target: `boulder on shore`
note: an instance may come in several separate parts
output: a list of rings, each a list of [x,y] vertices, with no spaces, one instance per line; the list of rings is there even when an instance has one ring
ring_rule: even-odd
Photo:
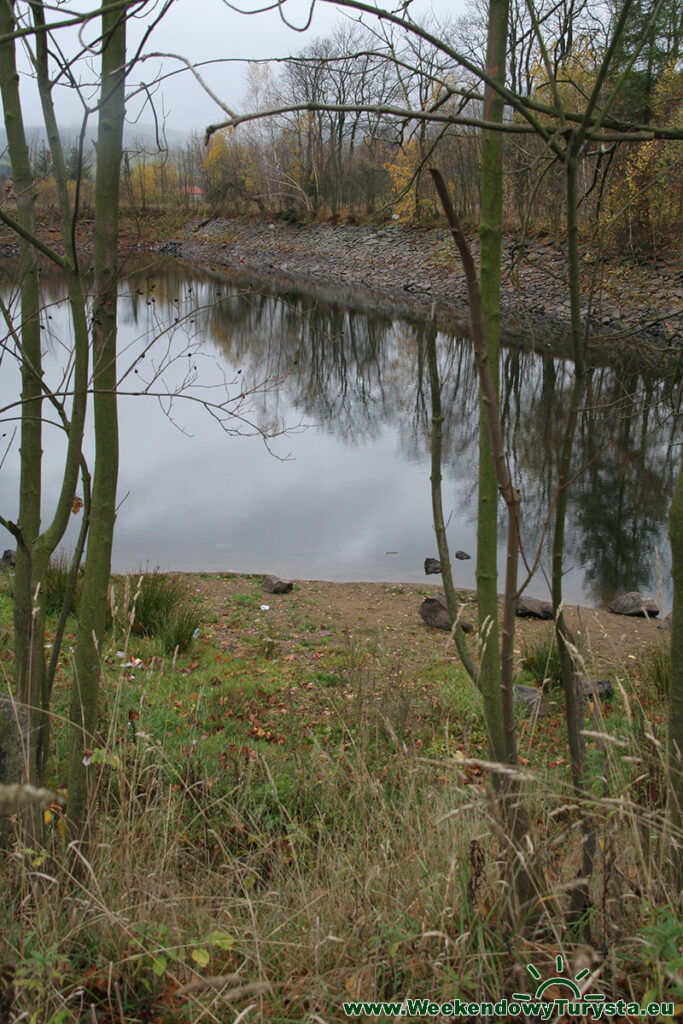
[[[598,679],[588,680],[584,679],[582,682],[584,694],[589,700],[596,696],[602,700],[607,700],[612,698],[613,694],[613,686],[610,680],[604,679]]]
[[[1,565],[3,569],[15,568],[16,563],[16,552],[12,549],[7,549],[2,553]]]
[[[262,584],[262,589],[267,592],[275,594],[291,593],[294,584],[290,581],[286,581],[276,576],[270,575],[264,577]]]
[[[523,618],[532,618],[544,620],[549,620],[553,619],[553,609],[551,604],[522,594],[517,600],[516,605],[516,616]]]
[[[426,575],[433,574],[441,574],[441,564],[439,560],[434,558],[429,557],[424,560],[424,570]]]
[[[452,627],[452,623],[445,599],[442,595],[438,594],[433,597],[425,597],[420,608],[420,613],[422,618],[426,624],[434,628],[450,631]],[[473,628],[471,624],[465,620],[460,619],[460,625],[465,633],[471,632]]]
[[[636,617],[655,617],[659,615],[659,608],[653,599],[645,596],[639,592],[635,591],[624,594],[619,596],[610,604],[608,610],[614,614]]]

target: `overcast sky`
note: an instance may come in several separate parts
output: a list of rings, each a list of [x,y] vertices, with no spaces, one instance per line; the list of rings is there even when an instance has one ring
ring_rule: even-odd
[[[195,63],[217,58],[222,63],[200,70],[211,88],[231,106],[240,106],[244,92],[245,60],[280,57],[297,51],[317,37],[328,34],[335,26],[350,19],[333,3],[315,0],[310,27],[304,32],[298,32],[287,26],[277,10],[248,15],[229,8],[220,0],[176,0],[147,44],[147,50],[181,54]],[[225,113],[201,88],[188,70],[158,86],[154,97],[157,110],[165,114],[167,127],[185,132],[194,129],[203,130],[207,124],[224,119]],[[452,19],[465,12],[467,0],[414,0],[410,10],[415,18],[432,11]],[[290,24],[302,27],[308,22],[311,7],[310,0],[288,0],[282,5]],[[61,123],[78,124],[81,109],[76,99],[63,89],[57,102]],[[22,85],[26,122],[33,125],[41,123],[39,102],[28,80],[24,78]],[[162,63],[157,60],[147,60],[132,78],[152,83]],[[145,27],[160,8],[160,3],[147,11],[144,23],[133,24],[129,33],[129,53]],[[61,30],[60,37],[64,51],[70,52],[76,37]],[[263,5],[255,0],[236,0],[235,6],[248,11]],[[137,112],[141,123],[149,125],[153,120],[150,111]],[[65,8],[72,10],[82,5],[74,3],[60,7],[59,14],[64,17]],[[167,70],[181,65],[168,59],[164,65]],[[130,117],[136,117],[136,106],[130,103]],[[91,35],[95,34],[94,22]]]

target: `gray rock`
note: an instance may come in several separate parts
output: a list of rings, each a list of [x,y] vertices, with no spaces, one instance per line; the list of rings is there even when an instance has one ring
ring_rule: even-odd
[[[455,558],[459,560],[471,560],[471,556],[463,550],[457,550],[455,553]]]
[[[602,700],[607,700],[612,698],[613,694],[613,686],[610,680],[604,679],[585,680],[585,678],[582,683],[585,696],[591,699],[597,694],[598,698]]]
[[[293,588],[293,584],[291,581],[287,581],[275,576],[269,575],[264,577],[262,584],[262,589],[267,592],[275,594],[281,594],[291,592]]]
[[[441,574],[441,565],[439,560],[434,558],[429,557],[425,559],[424,566],[425,575],[434,574]]]
[[[652,598],[647,597],[639,592],[630,592],[616,598],[609,606],[609,611],[614,614],[636,617],[655,617],[659,615],[659,608]]]
[[[522,594],[517,600],[516,605],[516,616],[524,618],[532,618],[544,620],[549,620],[553,619],[553,609],[551,604]]]
[[[171,256],[177,258],[182,256],[182,242],[169,240],[159,245],[158,249],[159,253]]]
[[[16,564],[16,552],[12,549],[6,549],[2,555],[1,564],[3,569],[13,568]]]
[[[29,723],[29,713],[27,708],[22,705],[15,704],[9,696],[0,695],[0,784],[15,784],[21,782],[24,771],[24,744],[22,738],[22,734],[28,733]]]
[[[450,617],[445,599],[442,595],[438,594],[433,597],[425,597],[420,608],[420,613],[422,618],[426,624],[434,628],[450,631],[452,627],[452,621]],[[460,624],[464,632],[468,633],[472,631],[473,627],[469,622],[460,618]]]
[[[670,631],[672,627],[672,614],[670,613],[658,622],[657,627],[660,629],[665,629]]]
[[[522,706],[527,717],[537,716],[542,718],[546,713],[540,692],[536,687],[517,684],[513,684],[513,699],[516,704]]]

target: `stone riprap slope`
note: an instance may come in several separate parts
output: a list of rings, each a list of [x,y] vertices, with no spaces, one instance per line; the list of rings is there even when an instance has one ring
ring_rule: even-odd
[[[392,224],[378,228],[327,224],[300,226],[279,223],[215,219],[200,225],[189,225],[176,240],[161,244],[160,250],[191,260],[230,269],[237,277],[266,288],[290,288],[347,304],[353,308],[418,319],[429,317],[434,307],[441,326],[468,331],[467,287],[449,234],[445,229],[417,230]],[[582,250],[582,280],[585,316],[592,300],[591,335],[607,340],[623,352],[623,344],[628,338],[630,348],[645,343],[658,347],[680,346],[683,333],[683,266],[679,254],[666,254],[656,264],[609,260],[602,272],[589,251]],[[512,239],[504,243],[502,294],[504,341],[521,342],[560,354],[568,354],[569,302],[564,248],[551,239],[531,239],[522,247]],[[475,257],[479,254],[477,237],[469,237]]]

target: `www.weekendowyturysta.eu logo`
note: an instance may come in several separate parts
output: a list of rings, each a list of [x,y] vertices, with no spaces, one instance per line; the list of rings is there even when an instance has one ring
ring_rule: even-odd
[[[528,1015],[532,1012],[538,1012],[540,1002],[552,1007],[553,1012],[578,1016],[589,1016],[593,1018],[620,1016],[673,1016],[674,1007],[672,1003],[650,1003],[646,1006],[623,1000],[610,1001],[603,993],[583,992],[578,984],[590,976],[589,968],[582,968],[573,978],[565,976],[563,957],[559,954],[555,959],[556,975],[544,980],[541,974],[533,964],[527,965],[527,971],[533,980],[538,983],[533,995],[526,993],[514,993],[508,1004],[508,1013],[511,1004],[518,1003],[517,1014]]]
[[[545,979],[533,964],[527,965],[527,972],[537,985],[533,993],[513,993],[511,997],[479,1002],[457,998],[442,1003],[422,998],[407,998],[399,1002],[343,1002],[343,1010],[348,1017],[426,1017],[509,1018],[536,1019],[548,1021],[557,1017],[585,1017],[593,1020],[629,1017],[655,1018],[674,1017],[674,1002],[650,1003],[644,1006],[623,999],[611,1000],[604,994],[581,990],[580,983],[590,977],[589,968],[583,968],[572,977],[565,975],[563,957],[559,954],[555,959],[556,974]]]
[[[513,993],[512,999],[516,1001],[522,1001],[542,999],[547,991],[554,986],[564,986],[574,999],[585,999],[591,1001],[602,1001],[607,998],[602,994],[583,995],[577,983],[589,976],[590,972],[588,968],[584,968],[577,973],[573,980],[560,973],[564,971],[563,957],[559,954],[554,961],[558,974],[543,981],[542,976],[536,967],[532,964],[527,965],[527,972],[538,984],[533,996],[526,993]]]

